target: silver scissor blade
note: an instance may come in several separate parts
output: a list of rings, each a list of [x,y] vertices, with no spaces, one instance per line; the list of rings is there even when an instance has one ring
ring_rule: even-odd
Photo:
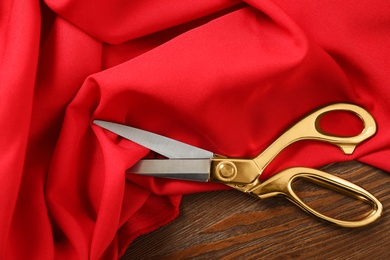
[[[115,123],[105,121],[97,120],[93,120],[94,124],[98,125],[103,128],[115,133],[120,136],[139,144],[164,156],[168,158],[193,158],[208,159],[213,157],[215,155],[213,153],[203,149],[183,143],[173,139],[153,133],[143,130]]]
[[[209,159],[147,159],[145,160],[141,160],[137,163],[131,168],[127,170],[127,173],[134,173],[138,174],[158,177],[169,178],[184,180],[198,181],[207,182],[209,179],[209,175],[211,160]]]

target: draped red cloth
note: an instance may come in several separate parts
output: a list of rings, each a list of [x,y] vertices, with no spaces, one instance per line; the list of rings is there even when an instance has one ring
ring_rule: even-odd
[[[108,120],[137,127],[158,133],[228,156],[248,157],[257,155],[289,126],[311,110],[333,102],[352,102],[362,106],[372,113],[378,124],[378,135],[358,147],[353,156],[345,156],[335,146],[317,142],[301,142],[287,149],[267,169],[263,178],[291,165],[317,167],[331,162],[355,159],[390,172],[390,8],[388,0],[342,1],[290,1],[284,0],[239,2],[230,0],[206,1],[75,1],[25,1],[3,0],[0,9],[0,170],[0,259],[114,259],[119,257],[134,238],[167,223],[177,217],[181,194],[224,188],[218,184],[204,184],[134,176],[124,172],[150,151],[91,124],[94,119]],[[334,118],[332,125],[343,125],[344,119]]]

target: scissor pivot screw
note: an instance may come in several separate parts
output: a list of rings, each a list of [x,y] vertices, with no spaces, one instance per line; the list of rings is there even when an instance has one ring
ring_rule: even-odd
[[[237,169],[235,165],[231,162],[222,162],[217,165],[217,169],[218,177],[222,180],[228,181],[233,179],[235,178],[237,173]]]

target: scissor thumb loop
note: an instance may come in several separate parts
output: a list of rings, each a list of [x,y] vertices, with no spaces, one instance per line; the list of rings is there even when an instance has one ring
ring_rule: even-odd
[[[344,154],[352,154],[357,145],[371,137],[375,134],[377,130],[377,126],[375,120],[371,114],[365,109],[359,106],[354,104],[344,103],[335,103],[321,108],[313,113],[305,119],[310,122],[314,122],[313,128],[311,128],[312,134],[320,140],[326,142],[330,142],[340,147]],[[322,116],[333,111],[343,111],[350,112],[354,114],[359,117],[363,124],[363,128],[361,132],[354,136],[342,136],[332,135],[322,130],[320,126],[320,121]]]
[[[286,131],[265,150],[258,156],[254,160],[262,172],[272,160],[284,149],[288,146],[298,141],[307,140],[312,140],[331,143],[337,146],[346,154],[352,154],[358,144],[366,140],[375,134],[377,129],[376,122],[370,113],[362,107],[353,104],[345,103],[336,103],[321,108],[307,115]],[[364,126],[363,130],[358,134],[354,136],[339,136],[326,133],[320,126],[321,117],[328,113],[334,112],[335,111],[344,111],[352,113],[359,117],[362,121]]]

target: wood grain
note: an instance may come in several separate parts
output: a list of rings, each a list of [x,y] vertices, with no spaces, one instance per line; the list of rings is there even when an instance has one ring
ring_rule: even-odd
[[[355,229],[340,228],[314,219],[283,198],[272,198],[260,200],[234,190],[202,193],[184,196],[181,205],[181,212],[178,218],[170,224],[136,239],[130,246],[121,259],[260,259],[386,259],[390,259],[390,217],[388,213],[390,208],[390,174],[357,162],[336,163],[321,169],[355,183],[369,191],[381,201],[384,207],[384,214],[378,221],[371,225]],[[335,216],[348,218],[352,216],[344,213],[356,210],[353,214],[359,214],[363,210],[368,210],[362,203],[348,200],[336,193],[329,193],[312,185],[301,185],[297,187],[313,206]]]

